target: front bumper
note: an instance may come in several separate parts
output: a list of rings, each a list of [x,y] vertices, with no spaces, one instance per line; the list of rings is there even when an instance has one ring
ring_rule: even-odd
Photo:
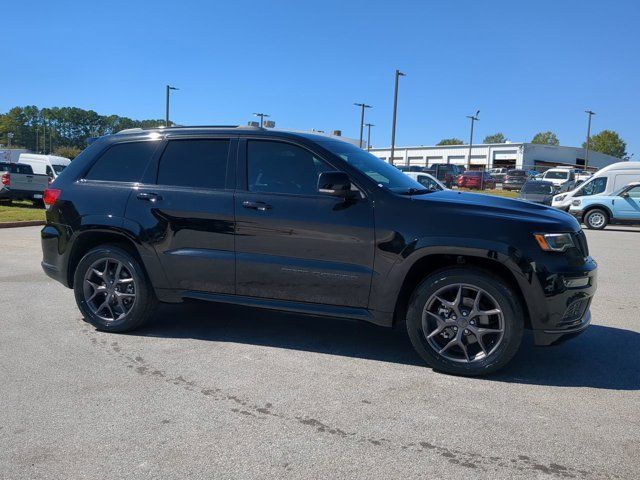
[[[591,313],[589,308],[587,308],[585,313],[577,325],[569,328],[563,329],[533,330],[534,340],[534,344],[538,346],[545,346],[556,345],[579,335],[585,331],[590,324],[591,320]]]

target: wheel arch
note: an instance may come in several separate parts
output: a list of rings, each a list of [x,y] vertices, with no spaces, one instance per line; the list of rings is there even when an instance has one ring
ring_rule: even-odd
[[[519,283],[511,269],[503,263],[494,259],[467,254],[433,253],[421,257],[412,264],[404,278],[395,305],[393,316],[393,328],[404,329],[407,309],[411,295],[420,282],[437,271],[452,267],[466,266],[498,277],[506,283],[513,291],[522,308],[524,314],[525,328],[531,328],[531,318],[528,304],[523,291]]]
[[[592,204],[585,207],[585,208],[582,215],[583,222],[585,218],[590,211],[597,209],[603,210],[608,216],[608,217],[610,221],[614,217],[613,213],[611,209],[605,205],[599,204]]]

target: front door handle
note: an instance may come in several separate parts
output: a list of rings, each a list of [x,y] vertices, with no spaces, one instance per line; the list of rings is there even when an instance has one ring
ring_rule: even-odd
[[[158,194],[154,193],[144,192],[142,192],[137,194],[137,198],[141,200],[149,201],[154,203],[158,201],[162,200],[162,196]]]
[[[248,209],[252,209],[260,211],[264,211],[269,210],[273,207],[272,206],[263,202],[244,201],[242,204],[243,207]]]

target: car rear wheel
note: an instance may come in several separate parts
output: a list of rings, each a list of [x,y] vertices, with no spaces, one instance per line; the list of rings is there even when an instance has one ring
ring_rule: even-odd
[[[451,374],[473,376],[488,374],[501,368],[509,362],[520,346],[524,327],[522,310],[519,302],[512,290],[500,279],[482,270],[462,267],[441,270],[426,278],[415,290],[410,300],[407,316],[407,329],[412,343],[417,352],[432,368]]]
[[[157,303],[152,287],[140,263],[128,251],[115,246],[105,245],[90,250],[79,262],[74,275],[74,291],[77,305],[87,321],[100,330],[115,332],[123,332],[132,330],[140,326],[150,318]]]
[[[609,222],[609,216],[604,210],[600,209],[594,209],[589,211],[588,211],[583,220],[586,226],[590,229],[602,230],[606,227]]]

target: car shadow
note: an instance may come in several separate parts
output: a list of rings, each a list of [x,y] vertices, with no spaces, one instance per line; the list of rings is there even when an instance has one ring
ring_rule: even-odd
[[[256,309],[246,307],[190,301],[180,305],[162,305],[151,322],[131,334],[154,337],[175,338],[190,338],[208,341],[240,343],[298,350],[416,366],[425,365],[413,349],[406,335],[365,323]],[[581,336],[559,345],[548,347],[533,347],[530,333],[526,333],[521,348],[509,365],[499,372],[482,378],[491,381],[563,387],[586,387],[619,390],[640,390],[640,334],[634,331],[592,324]]]

